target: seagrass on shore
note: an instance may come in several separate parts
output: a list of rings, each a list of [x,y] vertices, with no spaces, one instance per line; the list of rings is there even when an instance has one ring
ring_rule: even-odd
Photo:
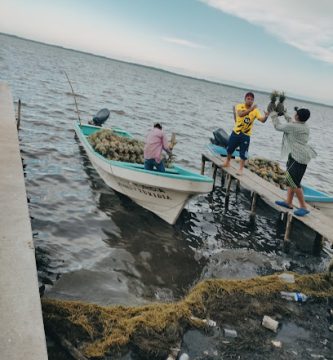
[[[110,354],[132,348],[146,356],[154,354],[154,358],[166,358],[171,348],[177,346],[185,331],[191,328],[206,328],[206,324],[198,319],[211,318],[223,323],[232,321],[235,325],[243,323],[245,318],[250,322],[260,322],[261,317],[265,314],[272,314],[277,313],[281,316],[291,316],[291,312],[284,301],[280,296],[280,291],[297,291],[302,292],[311,297],[313,301],[319,301],[333,296],[333,280],[326,272],[312,275],[301,275],[295,274],[295,283],[285,283],[276,275],[260,277],[247,280],[205,280],[196,285],[183,300],[173,303],[156,303],[146,306],[135,307],[113,306],[107,307],[80,302],[49,299],[42,299],[45,327],[48,334],[65,339],[84,357],[90,359],[101,359]]]

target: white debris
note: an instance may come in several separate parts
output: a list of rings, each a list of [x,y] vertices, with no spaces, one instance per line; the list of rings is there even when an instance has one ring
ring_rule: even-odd
[[[295,279],[293,274],[285,273],[283,273],[278,276],[280,280],[288,283],[295,283]]]
[[[273,340],[271,342],[273,346],[277,348],[281,348],[282,346],[282,342],[281,341]]]
[[[214,321],[210,319],[201,319],[197,317],[193,316],[190,316],[191,320],[201,322],[204,324],[208,325],[210,327],[216,327],[217,323]]]
[[[279,325],[279,322],[275,320],[270,317],[265,315],[262,321],[262,326],[263,326],[268,329],[274,332],[278,332],[277,331]]]
[[[188,354],[184,353],[179,357],[179,360],[190,360],[190,358]]]
[[[227,337],[233,337],[233,338],[237,337],[237,333],[236,330],[229,329],[225,329],[224,327],[223,331],[224,329],[224,336]]]

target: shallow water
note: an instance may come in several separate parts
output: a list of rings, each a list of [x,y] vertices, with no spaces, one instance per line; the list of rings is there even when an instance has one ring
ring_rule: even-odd
[[[21,129],[19,134],[26,175],[26,184],[35,242],[40,283],[46,285],[45,296],[92,301],[101,304],[138,304],[156,300],[172,300],[180,297],[194,284],[201,279],[213,277],[245,278],[287,269],[304,273],[323,270],[328,261],[325,255],[318,257],[293,249],[288,256],[282,250],[282,235],[278,225],[278,214],[263,203],[259,203],[256,224],[252,226],[249,221],[250,195],[244,191],[231,197],[228,211],[224,211],[224,194],[220,187],[212,194],[195,197],[186,207],[175,226],[171,226],[106,186],[92,167],[86,155],[74,137],[73,123],[76,119],[72,94],[63,71],[68,73],[78,97],[80,115],[85,123],[101,108],[108,107],[112,112],[107,124],[123,127],[142,139],[154,122],[161,121],[167,133],[176,132],[178,141],[175,151],[178,163],[199,172],[202,151],[208,142],[213,130],[221,126],[229,132],[232,128],[232,105],[243,98],[244,90],[187,78],[156,70],[6,36],[0,34],[0,78],[10,84],[15,100],[21,99],[23,103]],[[295,105],[311,108],[311,141],[320,156],[310,164],[304,180],[309,185],[333,194],[332,129],[333,108],[305,102],[287,99],[287,107],[291,110]],[[266,125],[256,124],[250,150],[252,156],[263,156],[275,160],[279,159],[281,136],[268,121]],[[257,93],[256,100],[262,111],[268,102],[268,95]],[[306,234],[295,234],[299,242],[305,241]]]

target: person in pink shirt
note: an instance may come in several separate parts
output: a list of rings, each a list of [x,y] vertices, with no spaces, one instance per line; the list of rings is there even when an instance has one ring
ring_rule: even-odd
[[[163,162],[161,158],[162,150],[166,151],[170,155],[173,147],[169,145],[167,138],[162,129],[162,127],[159,123],[155,123],[152,130],[150,130],[146,137],[146,140],[144,148],[144,166],[145,170],[149,170],[151,171],[156,170],[160,172],[165,172],[165,168]]]

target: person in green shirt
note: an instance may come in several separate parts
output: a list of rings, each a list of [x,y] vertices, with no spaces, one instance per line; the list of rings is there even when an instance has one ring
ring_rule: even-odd
[[[286,175],[286,179],[288,186],[286,201],[276,201],[276,204],[280,206],[292,209],[293,207],[292,203],[295,193],[299,202],[300,208],[294,211],[295,216],[305,216],[310,212],[307,208],[304,198],[301,182],[309,162],[313,158],[317,155],[313,148],[308,143],[310,130],[306,123],[310,116],[310,111],[304,108],[300,109],[296,107],[294,121],[285,111],[284,116],[287,122],[285,123],[280,122],[278,115],[275,111],[271,113],[271,119],[276,130],[283,132],[282,148],[281,152],[283,156],[288,156]]]

